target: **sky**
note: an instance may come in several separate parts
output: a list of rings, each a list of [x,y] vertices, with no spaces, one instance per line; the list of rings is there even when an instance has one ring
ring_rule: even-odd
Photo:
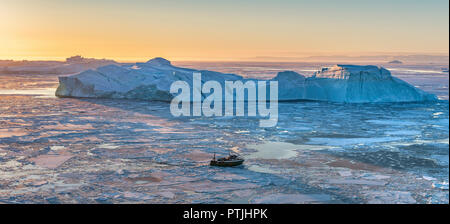
[[[140,61],[159,56],[174,60],[237,60],[260,57],[301,57],[331,55],[413,54],[435,54],[448,55],[449,45],[449,0],[443,0],[286,0],[224,0],[220,1],[210,0],[129,0],[125,1],[113,0],[0,0],[0,59],[30,60],[53,59],[62,59],[74,55],[81,55],[85,57],[108,58],[120,61]]]

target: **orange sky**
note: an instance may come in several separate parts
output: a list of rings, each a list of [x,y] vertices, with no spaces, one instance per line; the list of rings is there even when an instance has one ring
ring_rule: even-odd
[[[63,59],[69,56],[78,54],[86,57],[109,58],[121,61],[140,61],[157,56],[161,56],[174,60],[228,60],[258,57],[298,57],[318,55],[351,55],[401,52],[406,53],[448,54],[449,44],[449,17],[447,0],[421,1],[354,1],[350,0],[342,1],[267,1],[263,0],[219,1],[149,1],[133,0],[129,1],[107,0],[90,1],[84,0],[74,1],[58,0],[0,0],[0,59]]]

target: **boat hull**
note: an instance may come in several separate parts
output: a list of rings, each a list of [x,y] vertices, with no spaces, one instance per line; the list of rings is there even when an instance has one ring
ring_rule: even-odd
[[[242,165],[241,164],[245,161],[243,160],[224,161],[214,161],[214,160],[210,162],[210,165],[212,166],[229,167]]]

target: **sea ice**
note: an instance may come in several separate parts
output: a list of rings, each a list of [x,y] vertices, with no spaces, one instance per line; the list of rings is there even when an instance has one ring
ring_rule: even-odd
[[[387,184],[385,181],[373,181],[369,180],[353,179],[330,179],[328,182],[328,183],[333,184],[341,184],[360,185],[379,186],[383,186]]]
[[[30,161],[34,162],[36,165],[52,169],[55,168],[59,167],[61,165],[69,159],[73,157],[72,155],[40,155],[40,156],[30,159]]]
[[[368,203],[373,204],[412,204],[416,203],[416,201],[412,196],[410,192],[398,191],[371,191],[366,193],[367,197],[369,198]]]
[[[278,194],[267,195],[260,197],[257,198],[253,200],[254,203],[267,204],[265,203],[272,204],[270,203],[281,204],[293,204],[316,203],[326,203],[332,200],[333,199],[329,196],[331,195],[321,194],[288,194],[276,193]]]
[[[374,137],[370,138],[311,138],[309,142],[311,144],[322,144],[332,146],[345,146],[352,145],[350,146],[357,145],[368,145],[376,143],[389,142],[401,140],[401,138],[397,137]]]

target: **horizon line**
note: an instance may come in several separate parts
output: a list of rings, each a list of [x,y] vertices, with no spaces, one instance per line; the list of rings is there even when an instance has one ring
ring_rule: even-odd
[[[75,56],[81,56],[88,59],[107,60],[112,60],[119,63],[144,62],[156,57],[162,57],[170,60],[171,61],[206,61],[211,62],[218,61],[216,62],[229,61],[231,62],[236,61],[247,61],[251,62],[264,61],[270,62],[271,61],[278,62],[287,61],[285,62],[304,60],[316,60],[320,58],[325,59],[337,58],[341,57],[344,59],[355,59],[367,57],[405,57],[418,56],[441,57],[449,57],[449,52],[444,53],[414,52],[376,52],[372,53],[352,54],[320,54],[305,56],[270,56],[266,55],[237,58],[225,57],[184,57],[157,56],[141,57],[117,57],[113,56],[109,57],[87,56],[83,56],[82,54],[74,54],[70,56],[21,56],[5,57],[0,56],[0,61],[53,61],[64,62],[68,58]]]

